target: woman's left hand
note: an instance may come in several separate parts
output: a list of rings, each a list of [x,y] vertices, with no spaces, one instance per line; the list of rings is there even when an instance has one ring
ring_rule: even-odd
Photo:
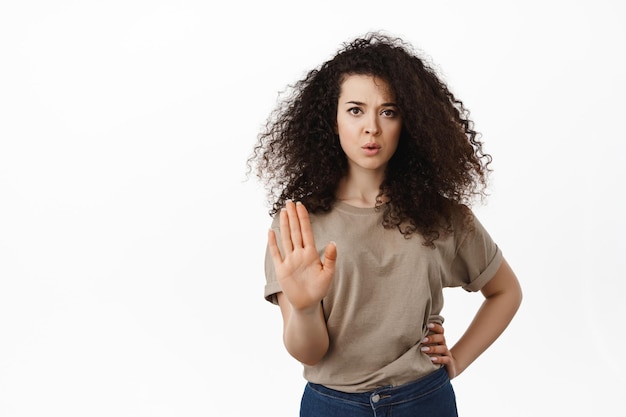
[[[447,346],[444,334],[444,329],[442,325],[435,323],[429,323],[428,326],[430,332],[422,341],[422,346],[421,350],[426,354],[430,356],[431,360],[435,363],[445,365],[447,371],[450,379],[453,379],[457,374],[455,360]]]

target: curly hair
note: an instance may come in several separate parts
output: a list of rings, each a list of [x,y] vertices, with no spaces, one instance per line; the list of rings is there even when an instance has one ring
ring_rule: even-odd
[[[333,58],[307,73],[305,78],[288,87],[258,137],[258,141],[248,161],[249,171],[254,165],[258,177],[267,188],[271,208],[269,214],[273,217],[288,200],[301,201],[312,213],[331,210],[339,182],[347,173],[347,159],[341,147],[336,129],[337,106],[342,83],[348,75],[370,75],[385,80],[393,93],[403,121],[398,147],[388,164],[375,207],[383,210],[383,227],[396,228],[407,238],[417,231],[424,237],[424,245],[433,247],[441,232],[451,232],[458,218],[464,219],[463,224],[470,224],[472,215],[468,207],[476,196],[484,197],[491,156],[482,151],[482,144],[466,109],[427,63],[416,54],[411,46],[402,40],[376,32],[371,32],[344,45]],[[382,203],[382,196],[386,197],[387,203]]]

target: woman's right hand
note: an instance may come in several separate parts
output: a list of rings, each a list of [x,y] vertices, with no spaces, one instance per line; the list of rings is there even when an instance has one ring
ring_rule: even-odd
[[[320,260],[316,247],[308,212],[303,204],[288,201],[280,213],[280,236],[283,254],[279,251],[276,236],[273,230],[268,231],[268,246],[280,287],[293,309],[302,312],[315,310],[328,291],[334,275],[337,252],[334,242],[329,243],[325,249],[324,260]]]

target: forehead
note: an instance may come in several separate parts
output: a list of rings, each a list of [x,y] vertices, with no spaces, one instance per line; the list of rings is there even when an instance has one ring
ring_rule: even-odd
[[[363,96],[377,96],[386,101],[393,101],[393,94],[389,85],[384,79],[372,75],[354,74],[347,74],[343,79],[341,83],[340,96],[352,95]]]

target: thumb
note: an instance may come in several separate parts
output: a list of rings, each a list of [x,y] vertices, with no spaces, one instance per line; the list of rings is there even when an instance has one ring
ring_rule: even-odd
[[[331,241],[326,247],[324,253],[324,259],[323,261],[324,269],[334,270],[336,262],[337,256],[337,249],[335,241]]]

